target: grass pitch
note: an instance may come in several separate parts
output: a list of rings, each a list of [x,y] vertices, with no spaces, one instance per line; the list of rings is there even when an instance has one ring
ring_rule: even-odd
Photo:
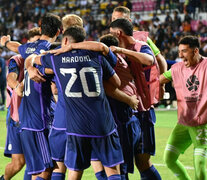
[[[155,128],[156,136],[156,156],[152,157],[152,161],[155,166],[158,170],[163,180],[174,180],[176,179],[174,175],[172,173],[165,165],[163,159],[163,155],[165,146],[168,138],[171,132],[177,121],[177,115],[176,111],[156,111],[156,114],[157,120]],[[4,169],[6,165],[6,164],[10,162],[10,159],[3,156],[5,142],[6,138],[6,111],[0,111],[0,175],[4,174]],[[185,166],[192,179],[194,179],[193,157],[193,150],[192,145],[185,153],[185,154],[180,156],[180,160]],[[85,180],[96,180],[95,176],[93,172],[92,168],[88,168],[84,173],[82,179]],[[129,176],[129,180],[135,180],[140,179],[139,174],[135,168],[135,173]],[[24,170],[23,170],[17,174],[13,179],[14,180],[23,180]]]

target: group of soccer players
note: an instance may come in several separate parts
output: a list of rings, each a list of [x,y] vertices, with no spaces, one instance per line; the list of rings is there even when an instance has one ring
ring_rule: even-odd
[[[59,17],[53,14],[48,14],[41,19],[41,27],[29,31],[29,33],[36,32],[31,35],[30,42],[23,44],[10,40],[10,36],[1,36],[1,45],[20,54],[11,58],[9,63],[8,86],[8,113],[7,123],[8,131],[5,154],[12,155],[12,161],[6,166],[4,175],[1,179],[11,179],[27,162],[24,179],[47,179],[58,180],[65,179],[66,168],[69,172],[69,179],[81,179],[83,170],[92,165],[98,180],[111,179],[128,179],[128,173],[134,173],[134,160],[142,179],[161,179],[160,174],[150,162],[150,156],[155,154],[155,140],[154,131],[155,115],[153,105],[158,102],[160,94],[159,78],[160,72],[166,71],[166,63],[159,51],[148,37],[146,32],[134,32],[132,23],[130,21],[130,11],[125,7],[120,6],[114,9],[110,26],[110,33],[100,38],[101,43],[97,42],[84,42],[85,36],[82,19],[75,15],[67,15],[62,18],[62,23]],[[44,52],[51,49],[60,32],[61,26],[63,24],[63,33],[61,45],[46,55]]]

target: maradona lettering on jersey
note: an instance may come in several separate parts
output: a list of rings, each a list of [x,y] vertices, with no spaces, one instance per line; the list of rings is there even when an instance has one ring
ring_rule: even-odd
[[[29,47],[28,47],[26,50],[26,54],[31,54],[37,49]]]
[[[78,56],[66,57],[62,57],[62,63],[69,63],[84,62],[91,61],[90,56],[88,55],[84,56]]]

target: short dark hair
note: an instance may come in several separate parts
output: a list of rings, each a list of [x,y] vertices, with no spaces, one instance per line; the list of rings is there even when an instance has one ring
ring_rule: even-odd
[[[40,36],[41,35],[40,30],[40,28],[39,27],[35,27],[31,29],[28,31],[28,39],[33,38],[35,36],[39,35]]]
[[[42,17],[41,22],[41,34],[46,35],[51,38],[53,38],[61,27],[62,24],[61,21],[60,17],[56,15],[51,13],[47,13],[46,15]]]
[[[86,37],[86,33],[83,27],[77,26],[72,26],[68,28],[67,28],[64,33],[63,36],[63,37],[68,36],[72,37],[75,42],[78,43],[76,42],[80,42],[84,41],[85,37]]]
[[[110,27],[113,28],[119,28],[124,31],[125,34],[129,36],[132,36],[133,34],[133,27],[132,23],[128,20],[124,18],[121,18],[117,19],[115,21],[111,22]]]
[[[189,45],[190,48],[200,48],[200,43],[198,37],[194,36],[186,36],[182,38],[178,43],[178,45],[182,44],[187,45]]]
[[[116,37],[111,34],[107,34],[100,37],[100,42],[101,42],[108,46],[108,47],[113,46],[118,46],[119,45],[119,41]]]

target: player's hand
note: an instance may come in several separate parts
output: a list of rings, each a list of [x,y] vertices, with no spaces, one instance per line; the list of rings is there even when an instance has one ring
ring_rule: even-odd
[[[58,55],[65,52],[70,51],[72,50],[72,46],[70,45],[66,46],[63,46],[59,49],[50,50],[49,53],[56,55]]]
[[[11,40],[11,39],[10,35],[6,35],[8,36],[2,36],[1,39],[1,46],[5,46],[5,44],[6,42]]]
[[[129,102],[129,105],[132,109],[136,110],[138,108],[139,100],[138,100],[136,95],[132,95]]]
[[[36,68],[32,66],[27,69],[28,71],[28,72],[30,79],[38,83],[45,82],[46,81],[44,77],[43,79],[43,74]]]
[[[122,52],[122,48],[115,46],[110,46],[110,50],[111,48],[112,52],[117,53],[121,53]]]
[[[14,90],[18,96],[23,97],[23,93],[24,87],[23,83],[20,83]]]

